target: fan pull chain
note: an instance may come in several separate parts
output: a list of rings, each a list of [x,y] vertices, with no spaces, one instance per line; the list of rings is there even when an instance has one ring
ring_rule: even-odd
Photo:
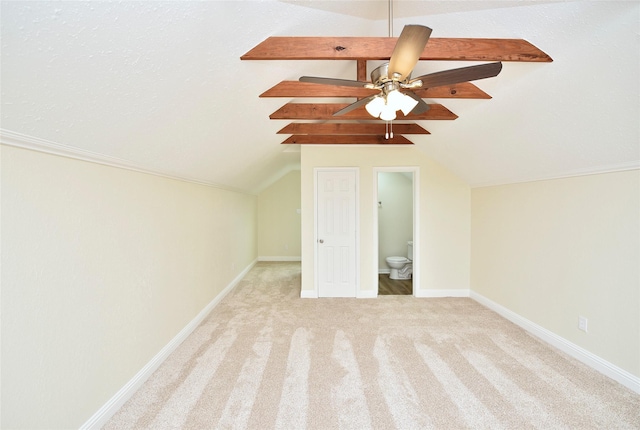
[[[388,139],[393,138],[393,131],[392,126],[393,128],[392,121],[388,121],[386,122],[385,123],[385,139]]]

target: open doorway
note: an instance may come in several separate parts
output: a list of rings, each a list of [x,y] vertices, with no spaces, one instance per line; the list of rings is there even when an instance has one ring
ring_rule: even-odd
[[[374,212],[375,259],[374,264],[378,281],[378,295],[410,295],[416,292],[419,267],[415,263],[418,245],[416,241],[418,220],[418,168],[410,167],[394,167],[392,168],[374,168],[375,197]]]

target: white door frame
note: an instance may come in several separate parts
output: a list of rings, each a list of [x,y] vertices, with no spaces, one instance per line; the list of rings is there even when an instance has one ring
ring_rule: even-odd
[[[378,210],[378,173],[383,172],[409,172],[413,173],[413,256],[412,295],[416,298],[420,283],[420,243],[419,239],[420,214],[420,167],[414,166],[396,166],[394,167],[373,167],[373,173],[374,195],[372,208],[373,212],[373,264],[374,276],[376,288],[376,296],[378,295],[379,257],[379,250],[378,223],[379,221]]]
[[[351,171],[355,173],[355,253],[355,270],[356,298],[360,293],[360,227],[359,204],[359,179],[360,173],[358,167],[314,167],[314,205],[313,209],[314,215],[314,283],[315,297],[319,297],[319,283],[318,260],[319,245],[318,230],[318,216],[317,212],[318,204],[318,194],[317,190],[318,182],[318,172],[340,172]]]

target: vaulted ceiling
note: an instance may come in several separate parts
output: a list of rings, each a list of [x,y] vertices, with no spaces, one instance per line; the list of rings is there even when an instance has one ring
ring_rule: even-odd
[[[1,138],[37,142],[175,176],[255,193],[299,164],[298,145],[281,142],[305,143],[310,121],[269,119],[284,107],[302,104],[348,104],[362,96],[354,93],[314,94],[302,97],[290,85],[304,75],[353,79],[384,61],[331,60],[289,59],[242,61],[241,57],[270,37],[388,37],[388,1],[282,1],[99,2],[1,1]],[[432,38],[493,38],[526,40],[554,58],[552,63],[506,61],[499,76],[457,86],[452,98],[451,88],[431,89],[421,95],[429,104],[440,104],[458,117],[454,120],[418,119],[395,129],[416,147],[474,186],[507,183],[640,167],[640,2],[529,1],[393,1],[393,34],[397,37],[405,24],[422,24],[433,29]],[[476,63],[463,60],[423,59],[416,65],[414,76]],[[330,121],[317,127],[331,127],[327,134],[358,135],[359,120],[336,128]]]

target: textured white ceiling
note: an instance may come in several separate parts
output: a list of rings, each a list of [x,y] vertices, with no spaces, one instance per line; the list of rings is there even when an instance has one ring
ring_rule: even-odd
[[[155,170],[255,193],[287,171],[299,167],[299,154],[280,144],[285,136],[275,134],[287,121],[270,121],[268,116],[289,99],[258,99],[259,94],[284,79],[294,80],[303,75],[355,78],[355,62],[307,61],[240,61],[240,56],[269,36],[386,36],[388,32],[388,1],[266,1],[78,2],[1,1],[1,129],[124,160]],[[433,37],[497,37],[526,39],[552,56],[554,63],[507,63],[497,78],[479,81],[477,85],[493,96],[492,100],[437,100],[460,116],[456,121],[422,121],[432,135],[410,137],[418,147],[473,185],[503,183],[638,167],[640,156],[640,2],[602,1],[394,1],[394,36],[407,24],[422,24],[433,28]],[[413,75],[467,64],[421,62]]]

